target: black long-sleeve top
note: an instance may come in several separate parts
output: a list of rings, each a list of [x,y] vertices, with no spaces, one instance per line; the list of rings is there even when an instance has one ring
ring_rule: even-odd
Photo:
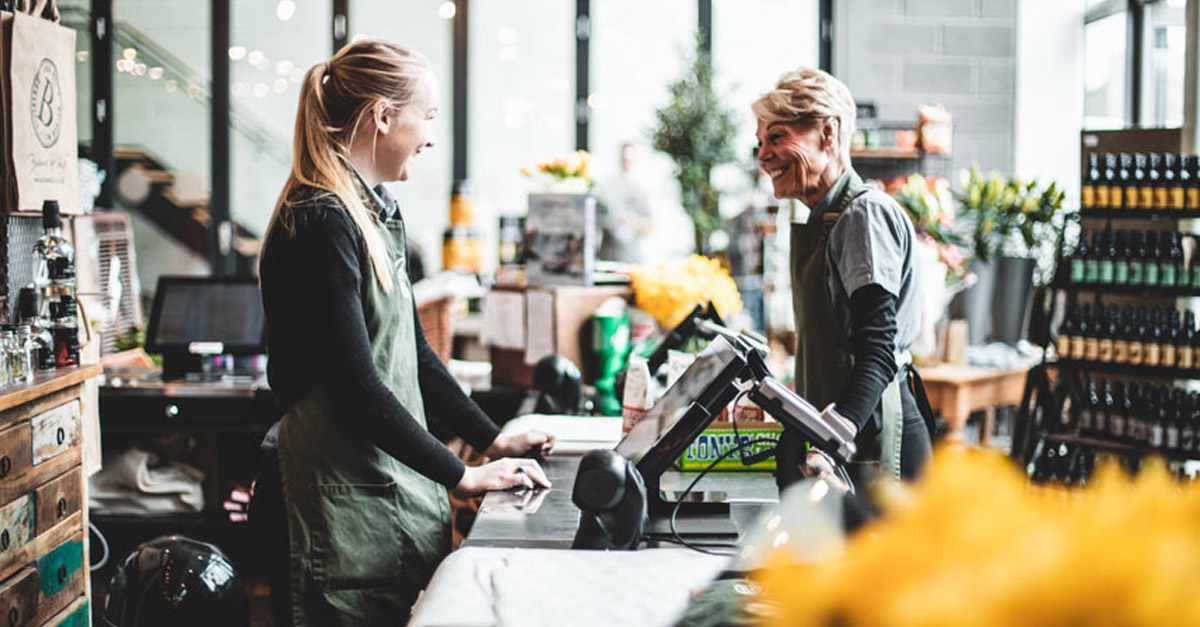
[[[896,377],[898,369],[895,358],[895,350],[897,297],[875,283],[856,290],[850,297],[851,342],[854,364],[850,375],[836,403],[839,413],[854,422],[860,432],[873,435],[880,427],[882,394],[887,385]],[[905,415],[919,415],[916,403],[907,385],[901,385],[901,401]]]
[[[260,260],[261,289],[268,327],[268,380],[277,399],[281,415],[319,384],[326,385],[335,407],[344,408],[345,428],[354,430],[399,461],[449,488],[458,484],[465,470],[465,464],[432,434],[455,433],[480,451],[487,449],[498,434],[498,427],[462,390],[427,343],[418,320],[415,326],[418,377],[429,429],[423,428],[385,385],[374,365],[365,314],[373,274],[364,238],[336,197],[301,189],[295,197],[309,199],[293,209],[294,234],[275,224]]]

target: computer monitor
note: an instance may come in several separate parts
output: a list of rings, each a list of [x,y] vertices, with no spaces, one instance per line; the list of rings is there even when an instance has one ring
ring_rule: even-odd
[[[266,334],[265,315],[257,282],[251,278],[198,277],[163,276],[159,280],[148,326],[146,350],[164,354],[164,376],[181,374],[199,364],[199,357],[206,355],[252,355],[266,353]],[[176,362],[169,365],[166,360]]]
[[[718,335],[679,378],[620,442],[615,451],[636,464],[648,487],[657,486],[657,478],[677,460],[687,447],[738,393],[734,381],[748,364],[743,352]]]

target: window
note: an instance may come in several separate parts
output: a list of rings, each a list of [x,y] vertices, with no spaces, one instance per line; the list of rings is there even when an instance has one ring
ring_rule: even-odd
[[[1183,124],[1183,102],[1186,28],[1184,15],[1186,0],[1169,0],[1147,6],[1147,50],[1145,60],[1145,76],[1142,87],[1142,123],[1154,126],[1177,127]]]
[[[1121,128],[1126,124],[1126,56],[1127,52],[1126,33],[1127,13],[1122,11],[1087,24],[1085,28],[1085,51],[1086,63],[1085,86],[1085,126],[1090,129]]]

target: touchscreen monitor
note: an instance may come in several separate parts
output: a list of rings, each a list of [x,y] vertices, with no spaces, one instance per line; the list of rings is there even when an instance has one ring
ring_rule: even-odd
[[[732,383],[745,364],[745,358],[723,338],[717,336],[658,401],[619,443],[615,451],[637,464],[644,475],[649,470],[660,472],[666,468],[673,456],[677,458],[692,439],[709,423],[722,406],[730,401],[735,390]]]
[[[147,333],[147,350],[154,352],[178,351],[195,353],[195,345],[209,345],[218,349],[203,352],[231,354],[265,354],[265,315],[257,283],[252,279],[201,277],[161,277],[158,284]]]

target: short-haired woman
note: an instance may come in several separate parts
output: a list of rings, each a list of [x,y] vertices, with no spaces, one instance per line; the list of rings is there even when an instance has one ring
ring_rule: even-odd
[[[450,547],[450,513],[446,488],[475,493],[518,486],[550,485],[533,459],[502,459],[477,468],[467,467],[429,432],[455,433],[494,459],[550,449],[554,441],[543,432],[501,436],[490,419],[464,394],[425,341],[416,313],[405,265],[405,227],[395,202],[380,183],[408,180],[412,158],[433,145],[432,121],[438,110],[438,86],[424,57],[401,46],[380,40],[362,40],[309,70],[302,85],[295,129],[293,166],[271,219],[260,262],[261,288],[268,323],[269,380],[282,414],[277,440],[288,549],[285,607],[276,604],[277,625],[403,625],[414,600]]]
[[[850,139],[855,129],[856,105],[846,85],[821,70],[801,68],[783,75],[774,88],[751,105],[757,119],[758,164],[771,180],[776,197],[800,200],[811,210],[805,222],[791,224],[791,275],[797,339],[796,390],[820,407],[833,403],[833,412],[856,430],[858,450],[855,461],[878,464],[898,478],[915,478],[930,453],[930,438],[907,377],[911,361],[908,351],[917,333],[919,276],[914,260],[915,230],[900,206],[888,195],[865,185],[850,164]],[[793,479],[798,468],[808,475],[829,471],[829,462],[818,452],[801,461],[799,436],[788,431],[778,449],[781,485]]]

